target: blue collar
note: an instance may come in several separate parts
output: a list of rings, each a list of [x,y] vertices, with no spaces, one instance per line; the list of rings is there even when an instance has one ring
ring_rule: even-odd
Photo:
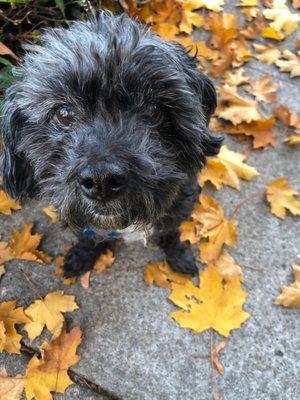
[[[89,238],[95,238],[96,234],[94,230],[93,229],[89,227],[90,228],[86,228],[83,233],[85,233],[83,234]],[[104,236],[106,236],[108,238],[117,238],[121,236],[121,233],[120,233],[116,231],[108,231],[110,232],[105,232]]]

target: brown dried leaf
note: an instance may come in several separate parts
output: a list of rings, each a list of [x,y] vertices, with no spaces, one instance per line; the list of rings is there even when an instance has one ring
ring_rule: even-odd
[[[276,83],[272,83],[270,80],[270,75],[266,73],[260,80],[250,81],[250,87],[246,90],[251,94],[260,102],[271,103],[277,100],[277,89],[279,88],[280,84]]]

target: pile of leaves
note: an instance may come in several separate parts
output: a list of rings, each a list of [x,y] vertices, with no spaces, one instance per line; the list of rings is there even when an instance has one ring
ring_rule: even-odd
[[[212,131],[225,133],[252,145],[244,154],[236,152],[224,145],[218,156],[211,158],[199,175],[199,186],[213,185],[217,191],[227,186],[235,190],[241,190],[241,180],[250,181],[257,178],[261,172],[247,162],[249,152],[269,147],[276,151],[278,140],[274,133],[276,125],[285,131],[284,145],[289,152],[289,146],[299,147],[300,141],[300,117],[285,105],[272,106],[278,99],[280,84],[268,74],[255,81],[247,75],[243,67],[251,60],[276,66],[286,77],[296,80],[300,75],[300,39],[296,40],[293,51],[279,48],[279,44],[296,31],[300,20],[299,12],[300,4],[298,0],[293,0],[290,6],[286,0],[242,0],[237,4],[235,14],[224,12],[224,0],[154,0],[143,2],[132,0],[120,0],[120,2],[107,1],[102,4],[115,12],[122,10],[149,25],[152,30],[167,40],[175,40],[187,47],[192,54],[197,54],[200,64],[199,68],[213,79],[218,91],[218,106],[210,125]],[[199,334],[209,329],[211,334],[210,358],[212,367],[223,375],[224,369],[217,355],[226,345],[225,340],[214,346],[214,331],[227,338],[234,329],[238,329],[251,315],[243,309],[248,294],[243,288],[243,267],[235,260],[231,249],[238,245],[238,223],[237,216],[239,209],[257,197],[264,198],[274,218],[285,219],[288,212],[293,217],[300,216],[300,202],[297,197],[298,193],[284,176],[279,176],[271,182],[266,182],[263,190],[241,200],[230,215],[211,197],[202,193],[190,219],[181,224],[181,240],[189,242],[199,253],[199,261],[205,265],[196,280],[191,277],[172,272],[165,261],[146,265],[144,272],[144,279],[148,286],[155,284],[169,290],[168,299],[178,308],[170,314],[179,326]],[[63,313],[74,311],[77,307],[74,297],[65,295],[61,290],[39,298],[27,308],[17,307],[15,300],[0,303],[0,351],[18,354],[22,351],[21,337],[15,326],[22,326],[29,340],[34,340],[46,329],[52,333],[52,339],[40,346],[39,351],[29,362],[24,376],[8,377],[4,369],[0,374],[0,398],[11,392],[14,399],[19,399],[24,388],[27,399],[52,399],[50,392],[63,392],[72,383],[66,371],[80,359],[75,352],[81,340],[81,332],[79,326],[67,334]],[[6,21],[1,29],[0,58],[3,67],[0,73],[0,90],[9,83],[11,66],[19,62],[20,43],[28,39],[39,42],[40,27],[49,26],[68,25],[73,18],[86,18],[81,2],[65,4],[63,0],[52,2],[31,2],[26,0],[19,4],[7,4],[0,17]],[[51,257],[39,249],[42,234],[32,233],[33,224],[25,224],[20,231],[13,230],[9,242],[0,241],[0,276],[5,273],[4,265],[11,260],[27,260],[43,264],[51,262]],[[292,263],[295,280],[290,286],[283,286],[274,303],[286,307],[300,307],[300,266]],[[0,190],[0,213],[8,217],[22,208]],[[94,267],[97,274],[114,265],[114,255],[110,252],[101,256]],[[59,222],[55,210],[50,206],[44,210],[53,224]],[[90,271],[81,278],[82,287],[89,288]],[[54,259],[57,266],[56,274],[59,280],[63,256]],[[205,40],[197,40],[199,27]],[[73,284],[75,279],[62,281],[67,285]],[[215,398],[221,398],[216,389]],[[14,27],[11,34],[12,20]]]

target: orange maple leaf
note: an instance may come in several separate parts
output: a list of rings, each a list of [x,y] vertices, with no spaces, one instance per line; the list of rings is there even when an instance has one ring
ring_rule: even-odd
[[[207,238],[208,241],[200,244],[199,249],[202,262],[209,263],[217,260],[221,254],[224,244],[235,247],[237,240],[237,221],[233,220],[226,220],[222,207],[214,200],[201,194],[199,200],[200,204],[197,205],[192,217],[201,223],[202,227],[200,232],[202,236]]]
[[[72,329],[68,334],[64,328],[59,337],[49,343],[46,342],[41,345],[41,356],[39,359],[36,355],[29,361],[26,372],[26,378],[25,389],[27,400],[35,399],[38,400],[52,399],[51,392],[63,393],[73,382],[69,377],[67,372],[70,366],[74,365],[79,361],[80,357],[76,354],[77,348],[80,345],[82,333],[79,327]]]
[[[21,208],[20,204],[11,199],[1,188],[0,191],[0,213],[4,214],[5,215],[11,215],[13,210],[20,210]]]

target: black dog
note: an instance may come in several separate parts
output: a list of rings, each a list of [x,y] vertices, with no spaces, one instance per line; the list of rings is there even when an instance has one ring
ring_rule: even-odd
[[[47,198],[60,211],[61,219],[76,232],[80,239],[67,255],[64,267],[66,275],[80,274],[93,267],[95,260],[125,228],[133,230],[142,229],[154,238],[165,252],[167,260],[175,271],[195,274],[196,266],[187,243],[180,243],[178,228],[181,222],[189,217],[199,192],[196,176],[208,156],[218,154],[221,139],[210,135],[207,125],[216,105],[215,89],[209,79],[197,70],[197,60],[189,55],[180,44],[166,42],[126,15],[118,16],[103,11],[94,21],[76,23],[69,29],[50,29],[41,37],[41,46],[29,46],[21,67],[17,69],[18,80],[5,94],[2,126],[3,144],[2,171],[4,187],[13,198],[21,200],[36,196]]]

